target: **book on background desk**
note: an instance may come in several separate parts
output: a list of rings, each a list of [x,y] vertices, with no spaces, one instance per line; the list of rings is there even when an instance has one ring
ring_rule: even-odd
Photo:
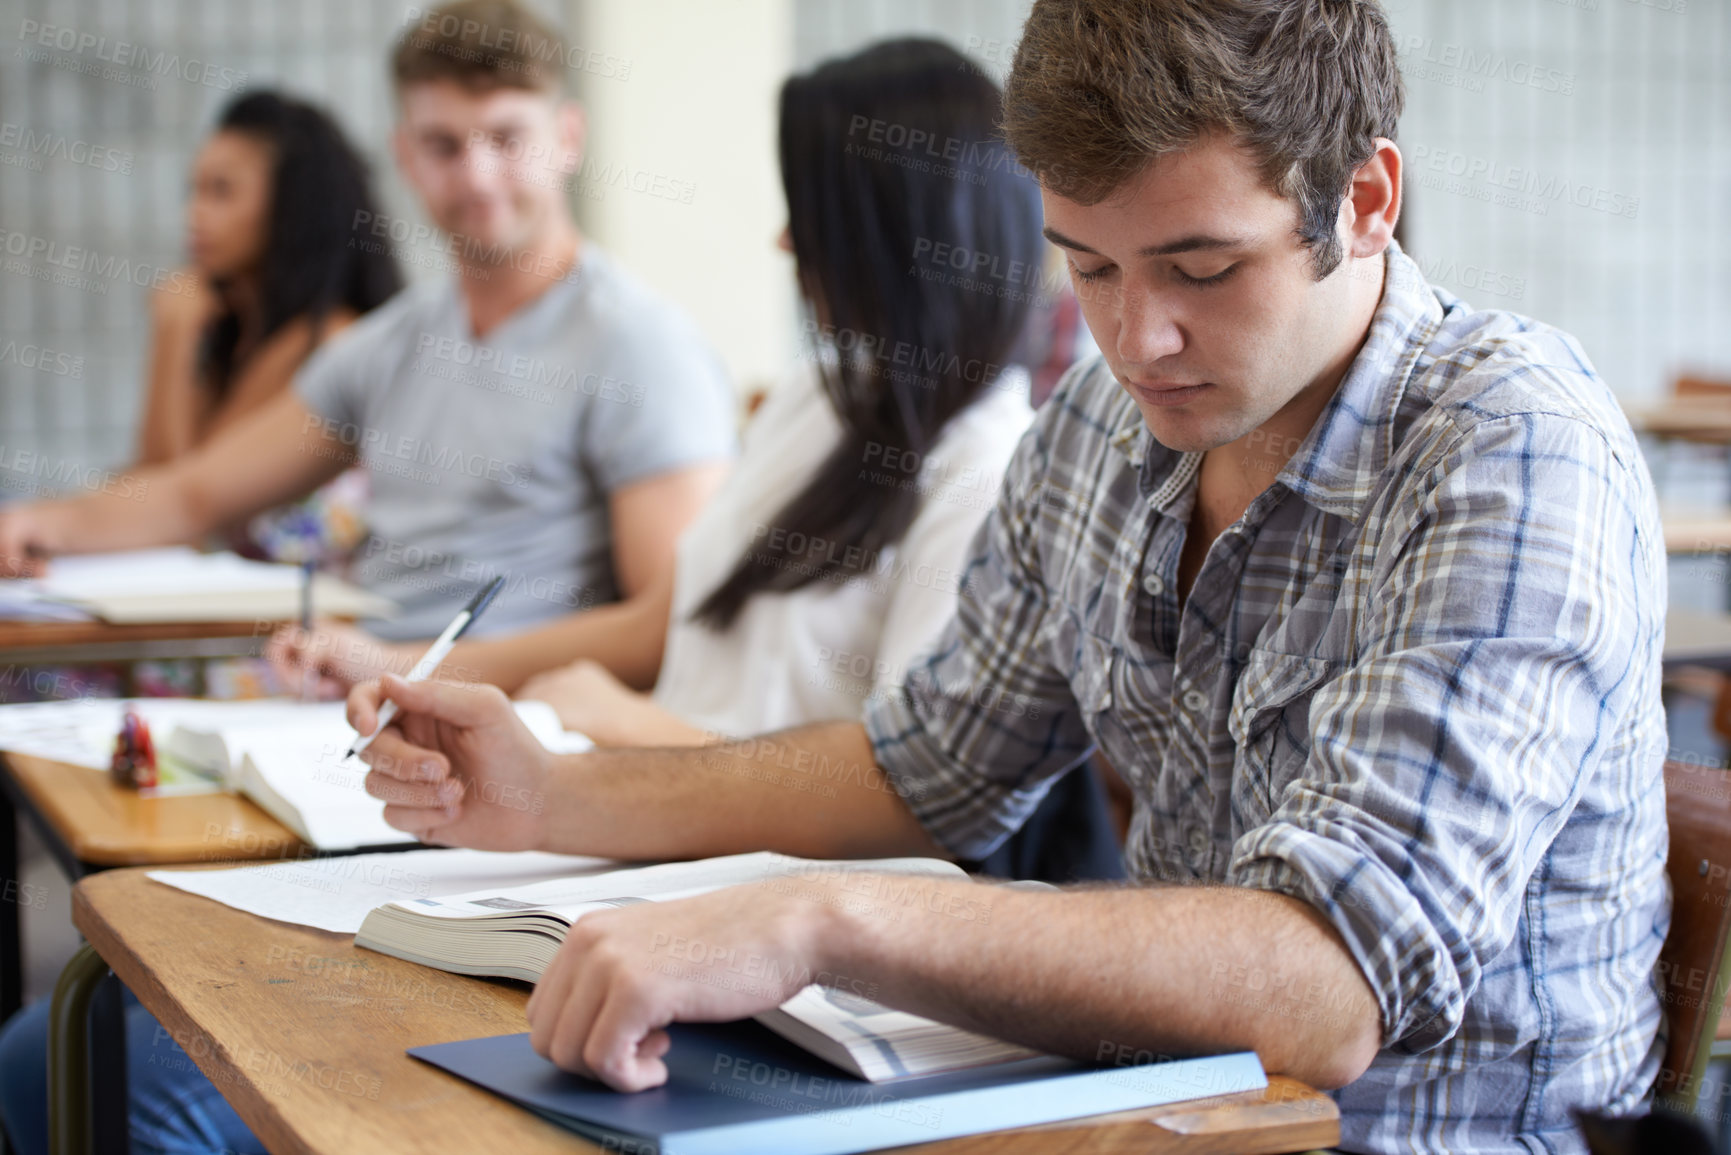
[[[285,622],[299,617],[303,575],[301,567],[253,561],[229,552],[202,553],[189,547],[165,548],[52,558],[44,578],[0,581],[0,617],[16,620],[62,621],[95,618],[113,624],[237,621]],[[389,600],[326,574],[315,575],[311,597],[316,614],[352,618],[391,617],[397,609]]]
[[[872,1084],[838,1072],[748,1020],[729,1024],[675,1024],[669,1028],[668,1081],[660,1087],[628,1095],[561,1070],[532,1050],[527,1033],[411,1048],[410,1055],[493,1092],[601,1144],[603,1149],[639,1155],[776,1155],[843,1155],[1264,1088],[1267,1080],[1254,1052],[1103,1068],[1047,1055],[887,1084]]]
[[[895,915],[901,906],[920,900],[922,881],[966,879],[966,874],[952,863],[923,858],[822,862],[765,852],[642,867],[447,896],[393,901],[369,913],[356,936],[356,945],[455,973],[536,981],[552,961],[571,926],[588,913],[641,902],[670,901],[747,883],[779,881],[797,889],[804,880],[840,880],[846,897]],[[765,1026],[859,1078],[878,1081],[1028,1058],[1035,1052],[872,1002],[868,990],[820,985],[809,982],[784,1004],[758,1017]],[[705,966],[706,955],[691,944],[670,940],[662,951],[659,966],[732,983],[778,984],[788,977],[774,959],[727,959],[720,967]]]
[[[0,706],[0,750],[29,754],[106,771],[122,715],[128,707],[138,710],[152,730],[167,786],[154,792],[161,795],[229,790],[244,794],[309,845],[325,851],[411,843],[416,839],[384,823],[384,803],[364,793],[365,764],[343,757],[356,735],[345,719],[343,703],[304,703],[287,700],[223,702],[183,699],[84,699],[73,701]],[[541,743],[556,752],[581,751],[591,745],[586,737],[563,729],[553,708],[542,701],[514,702],[518,715]]]

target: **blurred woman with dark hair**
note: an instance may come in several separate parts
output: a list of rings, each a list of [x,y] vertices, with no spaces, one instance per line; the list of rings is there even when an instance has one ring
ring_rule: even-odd
[[[1026,372],[1013,363],[1039,284],[979,284],[931,255],[978,252],[1023,269],[1038,267],[1043,247],[1038,189],[996,139],[1002,96],[993,81],[957,51],[934,40],[884,42],[786,81],[779,104],[780,166],[789,219],[779,244],[793,255],[809,354],[752,416],[734,473],[682,538],[675,573],[652,609],[604,605],[516,636],[458,643],[445,668],[555,703],[568,723],[606,744],[690,743],[834,717],[855,717],[868,694],[899,685],[900,671],[951,614],[970,539],[993,502],[1004,467],[1030,420]],[[327,690],[414,664],[424,645],[391,646],[332,625],[306,639],[286,630],[272,644],[280,675],[298,677],[305,662],[318,666]],[[905,148],[909,131],[953,155],[935,165],[924,148]],[[629,631],[608,620],[636,612]],[[885,124],[902,146],[882,144]]]
[[[187,249],[192,275],[155,291],[148,395],[141,425],[138,465],[159,464],[189,452],[287,388],[296,370],[320,344],[396,292],[402,283],[387,251],[355,242],[356,214],[376,212],[365,166],[328,114],[311,105],[268,90],[241,95],[226,108],[194,160],[187,211]],[[358,540],[362,475],[346,475],[301,505],[256,519],[235,546],[244,552],[293,560],[321,560]]]
[[[1028,372],[1018,364],[1033,307],[1043,303],[1041,209],[1037,186],[998,139],[1002,95],[988,76],[954,49],[933,40],[901,39],[878,44],[786,81],[779,104],[779,155],[789,222],[780,242],[793,256],[811,354],[751,418],[733,474],[680,540],[675,575],[652,610],[604,606],[513,637],[458,643],[444,668],[555,705],[566,725],[608,746],[691,745],[833,719],[855,719],[873,694],[894,694],[954,612],[976,531],[993,505],[1010,456],[1031,420]],[[996,873],[1066,879],[1121,876],[1116,845],[1095,780],[1079,773],[1053,790],[1047,808],[988,867]],[[395,647],[333,627],[318,631],[312,648],[294,631],[281,632],[270,649],[282,677],[297,678],[307,662],[337,687],[378,675],[382,656],[399,675],[419,659],[421,644]],[[608,628],[609,615],[634,614],[634,629]],[[1038,709],[1039,703],[1005,702],[1007,710]]]

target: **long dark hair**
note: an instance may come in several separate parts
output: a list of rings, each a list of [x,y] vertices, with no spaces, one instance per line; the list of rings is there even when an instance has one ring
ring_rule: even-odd
[[[994,82],[959,52],[936,40],[898,38],[824,64],[783,84],[779,108],[779,155],[796,268],[810,317],[820,379],[843,428],[841,439],[809,483],[779,511],[773,534],[760,534],[693,616],[718,631],[731,625],[751,596],[869,574],[870,561],[904,535],[919,505],[916,488],[872,479],[870,465],[890,453],[924,459],[951,418],[975,400],[1012,357],[1025,326],[1042,256],[1038,187],[998,138],[1002,96]]]
[[[265,249],[259,272],[259,323],[254,338],[261,342],[293,319],[305,317],[312,322],[315,338],[331,310],[345,307],[362,314],[392,296],[402,285],[399,273],[386,247],[357,244],[353,224],[359,212],[376,213],[366,167],[332,119],[316,106],[270,91],[255,91],[237,98],[222,112],[216,130],[242,133],[264,142],[271,149],[272,163]],[[204,379],[220,398],[235,374],[241,319],[227,304],[205,332],[200,364]]]

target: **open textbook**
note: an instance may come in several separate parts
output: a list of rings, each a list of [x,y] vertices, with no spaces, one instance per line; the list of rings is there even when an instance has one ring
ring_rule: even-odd
[[[591,912],[642,902],[670,901],[744,883],[781,880],[791,887],[850,875],[859,881],[858,901],[882,907],[886,918],[920,896],[922,879],[965,879],[962,869],[941,860],[914,858],[853,862],[810,861],[769,852],[626,869],[507,887],[498,886],[445,897],[404,898],[380,906],[367,915],[355,937],[356,945],[454,973],[539,981],[572,924]],[[875,1003],[855,984],[833,980],[830,986],[813,981],[776,1009],[756,1017],[764,1026],[835,1066],[872,1082],[950,1071],[1026,1058],[1035,1052]],[[696,982],[768,985],[788,977],[784,960],[713,955],[712,945],[669,940],[648,963]]]
[[[76,620],[94,617],[115,624],[226,621],[287,621],[299,617],[303,574],[297,566],[252,561],[229,552],[202,553],[186,546],[52,558],[44,578],[0,582],[0,617],[30,620]],[[391,617],[397,609],[390,601],[326,574],[316,574],[311,591],[314,613],[340,617]]]
[[[144,717],[155,739],[165,785],[159,795],[228,789],[244,794],[310,845],[323,851],[415,841],[383,820],[384,803],[364,792],[365,764],[343,757],[357,735],[345,720],[343,703],[305,703],[283,700],[223,702],[183,699],[82,699],[76,701],[0,706],[0,749],[106,770],[124,710],[131,707]],[[585,736],[563,730],[555,711],[543,701],[514,702],[518,715],[541,743],[556,752],[578,752],[592,745]]]

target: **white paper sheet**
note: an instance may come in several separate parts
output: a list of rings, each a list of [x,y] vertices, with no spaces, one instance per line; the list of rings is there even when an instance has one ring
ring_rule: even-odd
[[[501,853],[461,849],[430,849],[413,851],[302,859],[216,871],[157,870],[148,875],[154,880],[255,915],[344,934],[356,933],[369,910],[384,903],[419,898],[438,898],[494,886],[514,887],[617,868],[619,864],[605,859],[534,852]]]
[[[315,727],[322,734],[340,727],[345,745],[356,736],[345,724],[343,703],[304,703],[286,698],[229,702],[194,699],[86,699],[65,701],[0,705],[0,749],[106,771],[125,707],[130,704],[141,711],[159,744],[167,742],[177,727],[213,733],[256,732],[277,726],[293,732]],[[516,702],[517,712],[537,738],[555,753],[584,752],[594,745],[584,734],[562,730],[552,707],[539,701]],[[246,749],[245,744],[236,747],[235,757]]]

